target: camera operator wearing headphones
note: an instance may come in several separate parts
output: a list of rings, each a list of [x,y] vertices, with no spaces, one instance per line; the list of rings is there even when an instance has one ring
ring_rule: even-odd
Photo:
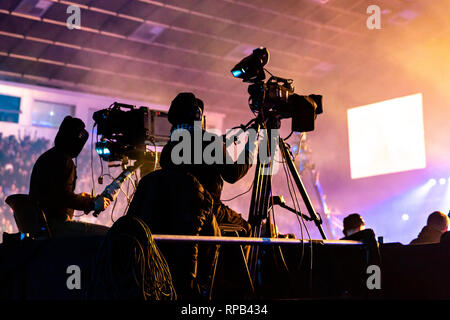
[[[251,236],[251,225],[239,214],[222,203],[220,199],[224,181],[230,183],[234,183],[244,177],[251,166],[250,162],[251,156],[248,142],[245,149],[245,163],[239,164],[230,160],[224,142],[223,149],[224,159],[222,163],[205,164],[203,158],[200,164],[194,164],[195,141],[191,145],[191,161],[188,163],[175,164],[172,160],[172,150],[180,142],[176,141],[169,141],[163,149],[161,154],[160,165],[162,169],[174,169],[190,173],[197,178],[202,185],[211,195],[214,201],[214,206],[213,210],[218,224],[230,224],[242,227],[241,236]],[[168,119],[172,126],[171,133],[178,129],[183,129],[188,130],[193,138],[194,134],[194,121],[202,121],[202,136],[205,131],[204,106],[202,100],[196,98],[193,93],[179,93],[172,102],[168,114]],[[203,150],[212,142],[206,141],[202,141],[202,147],[201,150],[203,156]]]
[[[49,227],[53,236],[81,235],[82,234],[105,234],[109,228],[99,225],[77,222],[72,221],[74,210],[81,210],[87,212],[94,210],[105,210],[110,203],[109,199],[100,196],[95,198],[88,193],[74,194],[76,183],[76,167],[72,159],[77,157],[80,153],[88,139],[89,135],[85,129],[85,125],[81,119],[66,116],[62,122],[54,141],[55,146],[44,153],[39,157],[34,166],[31,175],[29,195],[45,213]]]

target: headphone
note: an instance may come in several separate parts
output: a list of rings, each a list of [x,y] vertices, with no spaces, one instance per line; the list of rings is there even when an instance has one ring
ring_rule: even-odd
[[[206,118],[203,113],[203,103],[201,99],[195,98],[195,104],[194,104],[196,107],[193,116],[194,121],[201,121],[202,129],[205,130],[206,130]]]
[[[172,102],[168,114],[168,119],[171,124],[181,123],[184,121],[188,122],[200,121],[204,120],[203,110],[204,106],[202,100],[196,98],[194,94],[189,92],[184,92],[178,94]]]
[[[69,115],[70,119],[72,128],[73,131],[68,133],[67,137],[75,143],[79,145],[82,144],[84,145],[87,140],[88,140],[89,134],[85,128],[85,126],[81,119],[70,117]]]
[[[88,132],[85,128],[80,128],[80,130],[76,133],[76,137],[75,138],[79,143],[83,143],[83,144],[87,141],[89,137],[89,133]]]
[[[203,102],[194,96],[194,97],[193,103],[194,109],[190,114],[190,118],[194,120],[192,121],[202,121],[203,119]]]

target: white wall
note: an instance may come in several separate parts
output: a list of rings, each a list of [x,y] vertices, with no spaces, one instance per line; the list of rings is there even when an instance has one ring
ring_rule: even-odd
[[[20,97],[21,101],[19,123],[0,122],[0,131],[4,136],[13,135],[29,135],[33,138],[42,137],[53,141],[57,129],[35,126],[32,125],[31,115],[34,101],[39,100],[76,106],[74,116],[80,118],[86,123],[88,131],[91,129],[89,125],[92,121],[88,119],[90,109],[98,110],[106,108],[115,101],[138,106],[146,106],[153,110],[168,111],[168,105],[159,105],[150,103],[143,101],[138,101],[76,92],[11,82],[4,81],[0,81],[0,94]],[[206,112],[208,128],[215,128],[222,131],[223,127],[223,120],[226,115],[219,113],[210,113]]]

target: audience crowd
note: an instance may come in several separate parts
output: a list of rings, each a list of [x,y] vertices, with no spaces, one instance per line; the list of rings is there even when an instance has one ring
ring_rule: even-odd
[[[35,162],[41,153],[47,149],[48,145],[48,140],[42,139],[33,140],[28,136],[18,139],[12,135],[5,138],[0,132],[0,223],[0,232],[9,232],[7,233],[17,232],[13,216],[11,211],[4,201],[7,195],[22,193],[28,193],[30,173]]]

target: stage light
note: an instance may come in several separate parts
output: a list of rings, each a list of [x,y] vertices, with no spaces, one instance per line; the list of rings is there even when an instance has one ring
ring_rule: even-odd
[[[409,215],[407,214],[403,214],[402,217],[403,222],[404,221],[408,221],[409,219]]]
[[[431,186],[437,185],[435,184],[437,183],[436,179],[432,178],[428,180],[428,184]]]
[[[446,183],[447,179],[443,178],[441,178],[440,180],[439,178],[439,182],[442,186],[443,185]]]

